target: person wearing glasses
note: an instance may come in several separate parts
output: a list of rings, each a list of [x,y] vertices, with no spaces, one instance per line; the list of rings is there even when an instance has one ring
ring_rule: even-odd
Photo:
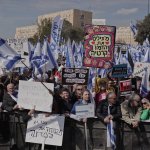
[[[141,102],[141,98],[138,94],[134,93],[133,93],[122,103],[121,103],[122,119],[125,122],[130,125],[134,128],[137,128],[139,125],[141,112],[142,110],[140,103]]]
[[[142,106],[142,112],[140,118],[142,120],[150,120],[150,103],[148,99],[144,98],[141,100]]]

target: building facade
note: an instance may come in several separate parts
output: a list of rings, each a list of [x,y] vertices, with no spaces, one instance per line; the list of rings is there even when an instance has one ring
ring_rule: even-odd
[[[21,39],[19,38],[28,38],[32,37],[36,34],[38,30],[38,26],[36,25],[30,25],[32,26],[28,26],[20,27],[16,28],[16,31],[15,38]]]
[[[84,26],[84,25],[88,24],[92,24],[92,12],[82,10],[74,9],[70,9],[72,10],[68,10],[52,13],[39,16],[38,17],[38,23],[41,24],[41,21],[44,19],[50,19],[52,21],[56,16],[60,15],[62,19],[65,19],[71,23],[74,27],[83,28]],[[28,26],[20,27],[16,28],[16,31],[15,38],[28,38],[32,37],[35,33],[37,33],[38,26],[36,25],[30,25],[32,26]]]
[[[137,41],[136,43],[135,40],[131,30],[130,27],[119,27],[116,31],[116,43],[124,43],[133,45],[137,45]]]
[[[47,19],[53,20],[56,16],[59,16],[57,15],[61,16],[62,19],[65,19],[71,23],[74,27],[83,28],[84,26],[84,25],[88,24],[92,24],[92,12],[82,10],[74,9],[70,9],[72,10],[68,10],[52,13],[39,16],[38,17],[38,23],[40,24],[42,20],[46,18]]]
[[[92,19],[92,24],[95,25],[106,25],[106,19]]]

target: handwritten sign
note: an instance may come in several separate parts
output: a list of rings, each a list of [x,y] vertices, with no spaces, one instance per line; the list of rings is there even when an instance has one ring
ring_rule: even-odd
[[[112,77],[116,78],[123,77],[127,76],[127,64],[119,64],[121,65],[117,65],[113,66],[112,73]]]
[[[21,106],[26,109],[33,109],[35,106],[35,110],[47,112],[51,112],[52,109],[53,97],[45,87],[39,82],[23,81],[20,80],[19,83],[18,101],[18,105]],[[54,90],[54,84],[50,83],[44,83],[45,86],[52,91]]]
[[[145,73],[145,70],[148,70],[146,69],[150,70],[150,64],[148,63],[136,62],[134,65],[134,69],[133,76],[136,76],[143,77]]]
[[[104,64],[109,61],[110,63],[113,59],[113,53],[115,42],[115,37],[116,27],[112,26],[102,26],[89,25],[85,26],[85,37],[84,46],[85,50],[84,63],[83,61],[84,66],[91,67],[103,68]]]
[[[53,115],[49,117],[45,117],[45,116],[40,114],[35,118],[33,118],[29,121],[28,122],[26,134],[26,142],[42,144],[52,145],[61,146],[62,144],[63,136],[64,124],[64,120],[65,118],[63,116]]]
[[[88,81],[88,76],[89,70],[84,68],[63,68],[62,71],[62,84],[66,85],[70,85],[77,84],[87,85]]]
[[[75,107],[76,115],[80,118],[88,118],[95,117],[95,111],[94,104],[88,104],[86,105],[80,105]]]

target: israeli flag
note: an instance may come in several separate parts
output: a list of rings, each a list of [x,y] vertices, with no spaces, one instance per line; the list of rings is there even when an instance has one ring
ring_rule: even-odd
[[[130,28],[132,32],[134,37],[137,35],[137,29],[136,25],[134,25],[131,21],[130,24]]]
[[[66,65],[65,63],[66,66],[65,67],[71,68],[71,62],[69,52],[68,48],[67,47],[66,58]]]
[[[7,44],[5,40],[0,38],[0,59],[2,63],[3,66],[8,70],[12,70],[15,64],[20,60],[21,60],[21,56]]]
[[[32,61],[33,54],[34,56],[34,51],[35,47],[33,47],[33,45],[29,42],[28,41],[28,46],[29,58],[29,62],[30,68],[34,68],[33,67],[31,60]]]
[[[150,48],[148,47],[147,46],[147,50],[145,55],[144,58],[143,62],[150,63]]]
[[[116,149],[116,136],[114,132],[113,122],[111,119],[110,121],[107,125],[107,147],[110,147],[114,150]],[[110,106],[108,106],[108,115],[110,115]]]
[[[140,92],[140,93],[143,97],[147,95],[149,91],[149,73],[148,69],[145,69],[145,73],[142,79],[141,87]]]

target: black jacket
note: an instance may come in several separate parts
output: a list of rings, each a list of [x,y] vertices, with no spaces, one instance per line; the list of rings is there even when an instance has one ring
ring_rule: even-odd
[[[113,119],[114,121],[119,120],[122,116],[120,104],[117,100],[116,104],[115,104],[111,106],[110,107],[107,100],[104,100],[100,102],[97,108],[96,113],[97,117],[102,121],[104,121],[104,119],[107,115],[108,117],[108,105],[110,108],[110,113],[113,117]]]
[[[10,113],[16,113],[18,115],[22,116],[24,122],[26,122],[32,117],[28,115],[28,110],[24,110],[20,111],[21,110],[15,110],[14,112],[13,107],[18,103],[14,100],[13,100],[11,96],[6,92],[4,95],[3,100],[3,102],[1,108],[4,110],[8,111]]]
[[[13,107],[18,103],[16,101],[12,99],[12,97],[6,92],[3,97],[2,109],[3,109],[9,112],[13,111]]]

